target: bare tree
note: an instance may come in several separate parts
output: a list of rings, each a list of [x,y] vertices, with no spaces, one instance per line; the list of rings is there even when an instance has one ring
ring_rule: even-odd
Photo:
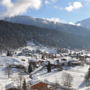
[[[73,77],[68,73],[63,73],[62,76],[62,82],[63,86],[67,87],[68,88],[72,87],[72,85]]]
[[[31,87],[31,85],[29,84],[27,84],[27,90],[32,90]]]
[[[8,76],[9,79],[12,72],[11,68],[9,64],[8,63],[5,71],[5,72]]]
[[[60,86],[58,82],[56,82],[56,83],[52,85],[52,89],[55,90],[60,90]]]
[[[21,90],[22,86],[22,83],[24,79],[22,75],[19,74],[18,76],[18,80],[20,88]]]
[[[90,66],[88,70],[88,71],[85,76],[85,79],[86,85],[90,85]]]
[[[12,77],[12,82],[13,80],[15,84],[16,83],[19,89],[22,90],[22,86],[24,78],[21,74],[17,74],[16,77]]]

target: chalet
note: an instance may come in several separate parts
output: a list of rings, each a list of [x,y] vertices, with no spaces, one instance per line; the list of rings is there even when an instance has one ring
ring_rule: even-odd
[[[48,87],[49,85],[45,83],[41,82],[40,82],[36,84],[32,86],[31,85],[31,90],[54,90],[52,89],[51,89]]]
[[[5,90],[19,90],[21,89],[13,88],[10,88],[8,89]]]
[[[67,59],[63,59],[65,58],[61,59],[61,61],[67,61]]]
[[[18,64],[12,64],[7,67],[11,68],[15,68],[23,71],[26,72],[26,67],[20,64],[16,65]]]
[[[61,66],[66,66],[67,64],[67,59],[63,59],[65,58],[61,59],[61,63],[60,61]]]
[[[79,61],[73,60],[68,62],[68,66],[80,66],[81,64],[81,62]]]

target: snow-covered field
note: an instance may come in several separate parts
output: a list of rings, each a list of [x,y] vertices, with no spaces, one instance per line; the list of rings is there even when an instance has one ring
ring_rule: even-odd
[[[12,64],[21,65],[19,64],[24,65],[26,65],[21,61],[19,60],[21,59],[14,57],[0,56],[0,90],[7,90],[5,88],[8,84],[10,88],[10,85],[12,87],[13,86],[17,86],[18,85],[17,81],[19,77],[18,74],[20,72],[16,71],[18,70],[12,69],[11,75],[10,73],[10,78],[8,78],[7,71],[6,70],[6,66],[9,65],[14,65]],[[27,77],[29,75],[23,75],[23,77]]]
[[[67,73],[71,74],[73,78],[72,87],[76,89],[77,90],[88,90],[86,89],[85,88],[85,87],[83,83],[85,75],[85,74],[87,71],[89,66],[85,65],[85,66],[76,67],[66,70],[65,70],[58,72],[54,72],[46,74],[40,74],[35,76],[39,79],[39,80],[44,81],[46,80],[53,83],[54,82],[58,82],[61,86],[62,83],[62,79],[63,81],[62,77],[63,79],[63,73]],[[90,90],[90,88],[88,89]]]

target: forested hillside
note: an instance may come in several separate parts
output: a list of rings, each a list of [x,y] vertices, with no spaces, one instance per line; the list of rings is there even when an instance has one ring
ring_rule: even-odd
[[[17,24],[3,21],[0,21],[0,48],[16,48],[20,47],[25,46],[27,41],[32,41],[33,39],[33,42],[37,44],[39,43],[44,45],[53,46],[61,47],[62,49],[62,47],[69,48],[67,47],[72,48],[81,48],[90,47],[90,43],[89,36],[85,37],[87,36],[81,36],[67,32],[55,30],[45,29],[47,28],[42,28],[34,26],[28,25]]]

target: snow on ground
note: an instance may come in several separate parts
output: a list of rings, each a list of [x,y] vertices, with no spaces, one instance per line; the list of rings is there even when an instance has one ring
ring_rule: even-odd
[[[43,72],[36,74],[37,79],[41,81],[46,81],[47,79],[47,81],[55,83],[55,82],[59,82],[60,85],[62,85],[62,79],[63,75],[62,77],[63,73],[66,73],[64,72],[71,74],[73,78],[73,80],[72,87],[76,89],[77,90],[90,90],[90,89],[88,86],[89,89],[88,89],[85,87],[84,87],[83,83],[85,75],[85,74],[87,71],[89,66],[85,65],[86,66],[81,66],[70,68],[67,70],[60,71],[58,72],[52,71],[51,73],[47,73],[45,74],[46,71],[42,71],[44,72],[42,73]]]
[[[0,56],[0,66],[6,66],[8,64],[20,64],[20,61],[12,57]]]
[[[33,72],[31,73],[35,75],[33,75],[33,79],[32,81],[29,77],[29,75],[24,74],[23,76],[25,77],[27,81],[30,80],[34,83],[38,81],[47,81],[55,83],[56,82],[60,82],[58,83],[62,85],[62,78],[63,73],[66,73],[64,72],[71,74],[73,78],[72,87],[76,89],[77,90],[90,90],[90,87],[87,87],[85,86],[83,80],[84,82],[84,79],[85,75],[88,70],[89,66],[87,65],[83,65],[85,66],[68,67],[65,67],[63,71],[54,71],[53,69],[51,73],[47,73],[47,71],[45,68],[44,70],[42,66],[41,66],[38,68]],[[37,59],[33,58],[35,57],[23,56],[16,56],[14,55],[13,57],[1,56],[0,57],[0,90],[5,90],[5,86],[12,85],[12,86],[14,85],[15,86],[18,79],[18,73],[20,73],[14,70],[16,69],[13,69],[13,73],[14,72],[10,78],[8,78],[8,77],[5,73],[4,69],[8,64],[11,65],[11,64],[24,65],[26,68],[28,65],[28,61],[30,60],[37,61],[35,60],[40,60],[39,58]],[[32,46],[28,46],[24,48],[27,48],[32,51],[33,50],[38,50],[38,49],[42,51],[43,52],[52,53],[56,53],[56,49],[54,48],[41,47],[35,46],[32,43]],[[54,60],[50,59],[46,59],[48,60],[53,64],[54,64],[56,63],[53,61],[58,60],[65,58],[63,59],[67,59],[67,61],[72,60],[77,60],[79,59],[72,58],[69,56],[65,56],[65,57],[53,59]],[[19,53],[23,50],[21,49],[20,51],[20,49],[16,52]],[[42,70],[40,71],[37,70]],[[15,79],[17,80],[14,80]]]
[[[4,71],[0,70],[0,90],[5,90],[5,86],[9,84],[13,83],[10,77],[10,80],[7,75],[6,75]],[[0,68],[1,70],[1,66]]]
[[[74,80],[73,81],[72,87],[76,89],[77,90],[90,90],[90,88],[88,87],[83,87],[83,83],[85,74],[87,71],[89,67],[90,66],[86,65],[84,66],[80,66],[69,68],[67,66],[67,70],[59,71],[60,72],[52,71],[51,73],[47,73],[47,72],[48,71],[44,70],[41,72],[36,73],[34,76],[34,77],[33,81],[36,82],[39,80],[42,81],[48,80],[50,82],[57,82],[58,81],[61,85],[62,83],[62,74],[65,72],[70,73],[73,77]],[[1,85],[0,90],[5,90],[5,86],[8,84],[14,83],[13,82],[10,78],[9,80],[6,74],[5,76],[5,74],[2,70],[2,67],[6,65],[7,63],[12,64],[25,64],[26,63],[27,66],[27,60],[25,63],[22,63],[21,59],[23,58],[27,59],[24,57],[19,57],[18,59],[13,57],[0,57],[0,77],[1,75],[0,80],[0,87]],[[16,75],[15,76],[16,78]]]
[[[10,85],[8,84],[15,86],[15,81],[13,80],[17,78],[18,78],[18,74],[17,76],[18,72],[13,73],[12,75],[12,72],[9,79],[8,76],[5,71],[5,67],[8,65],[16,64],[17,65],[21,65],[19,64],[24,65],[25,65],[26,67],[27,63],[22,63],[24,62],[20,60],[22,59],[14,57],[0,56],[0,90],[5,90],[5,86]],[[28,75],[22,75],[27,78],[28,77],[29,78]],[[13,68],[14,71],[13,72],[16,70],[14,69]],[[17,81],[19,79],[15,80]],[[28,80],[29,80],[30,79],[28,79]]]

